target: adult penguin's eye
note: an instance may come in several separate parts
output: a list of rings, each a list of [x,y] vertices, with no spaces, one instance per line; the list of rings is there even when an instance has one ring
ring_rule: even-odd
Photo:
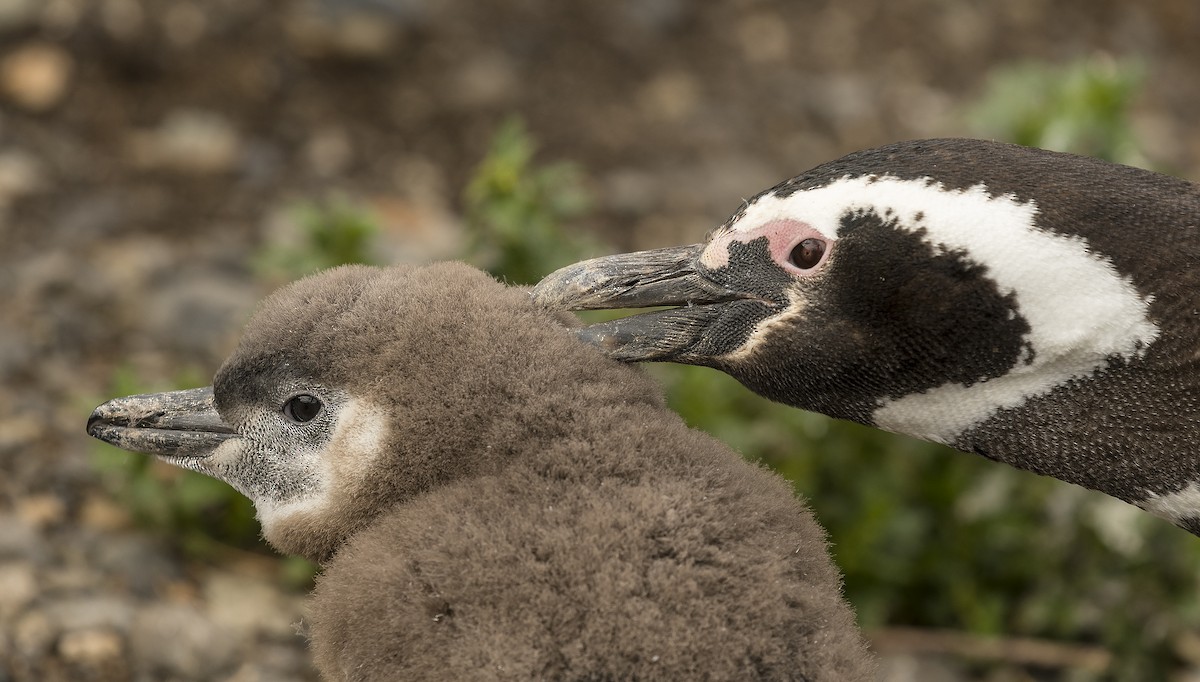
[[[298,394],[287,400],[284,404],[282,410],[286,417],[296,423],[305,423],[314,419],[320,412],[323,406],[322,402],[315,396],[308,394]]]
[[[814,238],[807,238],[802,241],[793,248],[790,254],[789,259],[792,265],[802,270],[806,270],[811,269],[819,263],[826,249],[826,245],[824,241]]]

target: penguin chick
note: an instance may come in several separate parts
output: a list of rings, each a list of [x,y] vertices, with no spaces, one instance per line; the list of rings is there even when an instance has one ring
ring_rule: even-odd
[[[97,408],[88,424],[91,435],[224,480],[254,500],[265,538],[281,552],[301,554],[325,566],[310,604],[311,642],[317,667],[328,680],[469,679],[506,680],[866,680],[874,666],[842,595],[822,530],[782,478],[742,460],[713,438],[688,428],[665,406],[656,384],[636,368],[612,360],[575,338],[559,317],[534,305],[526,291],[509,288],[462,264],[443,264],[422,268],[341,267],[287,286],[265,301],[209,389],[116,399]]]
[[[1200,188],[1186,181],[1095,159],[980,140],[948,139],[904,142],[859,152],[814,168],[753,197],[701,244],[595,259],[554,272],[534,289],[535,299],[560,309],[685,306],[587,327],[579,334],[618,359],[674,361],[717,368],[768,399],[951,446],[1115,496],[1200,535]]]

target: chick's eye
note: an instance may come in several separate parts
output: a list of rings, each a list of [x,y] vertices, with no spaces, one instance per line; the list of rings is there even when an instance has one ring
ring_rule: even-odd
[[[297,423],[304,423],[312,420],[320,413],[323,403],[316,397],[309,394],[299,394],[287,400],[283,406],[283,413],[290,420]]]
[[[819,263],[826,249],[826,245],[824,241],[814,238],[809,238],[803,240],[793,248],[790,254],[789,259],[792,265],[802,270],[806,270],[811,269]]]

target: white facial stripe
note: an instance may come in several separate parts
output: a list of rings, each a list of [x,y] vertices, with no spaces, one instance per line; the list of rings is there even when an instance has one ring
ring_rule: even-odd
[[[749,207],[731,230],[744,233],[776,219],[802,220],[836,240],[843,215],[860,210],[895,219],[898,228],[912,233],[924,228],[924,238],[937,250],[962,251],[969,259],[984,266],[1002,294],[1013,294],[1031,330],[1026,339],[1035,351],[1032,361],[1014,368],[1007,375],[968,386],[950,384],[883,404],[872,417],[879,427],[947,444],[1003,407],[1015,407],[1031,397],[1045,393],[1072,378],[1087,376],[1103,366],[1109,356],[1133,357],[1156,339],[1160,331],[1148,318],[1149,301],[1141,297],[1129,279],[1120,275],[1105,256],[1092,252],[1084,238],[1045,231],[1036,226],[1037,207],[1006,195],[992,197],[982,185],[963,190],[947,190],[923,180],[860,177],[841,179],[821,188],[798,192],[786,197],[764,196]]]
[[[1148,492],[1148,497],[1137,505],[1151,513],[1175,523],[1190,519],[1200,518],[1200,485],[1196,482],[1191,482],[1184,488],[1176,492],[1161,495]]]
[[[736,361],[744,359],[751,355],[757,346],[761,344],[771,333],[774,328],[794,324],[793,319],[803,317],[804,311],[804,301],[792,291],[787,291],[786,294],[790,303],[779,313],[759,321],[745,342],[732,352],[725,355],[725,359]]]
[[[343,482],[356,481],[368,476],[371,468],[382,453],[383,444],[387,431],[387,416],[382,410],[364,400],[352,398],[348,400],[339,415],[332,438],[320,454],[321,460],[332,466],[336,480]]]

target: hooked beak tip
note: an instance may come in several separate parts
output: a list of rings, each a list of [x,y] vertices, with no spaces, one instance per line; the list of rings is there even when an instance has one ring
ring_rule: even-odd
[[[111,400],[94,409],[87,421],[87,433],[95,438],[126,450],[168,457],[204,457],[223,441],[236,435],[235,430],[222,419],[214,407],[212,387],[162,393],[134,395]]]
[[[97,411],[93,411],[88,419],[86,430],[89,435],[93,437],[97,437],[97,432],[100,426],[102,426],[103,417]]]

